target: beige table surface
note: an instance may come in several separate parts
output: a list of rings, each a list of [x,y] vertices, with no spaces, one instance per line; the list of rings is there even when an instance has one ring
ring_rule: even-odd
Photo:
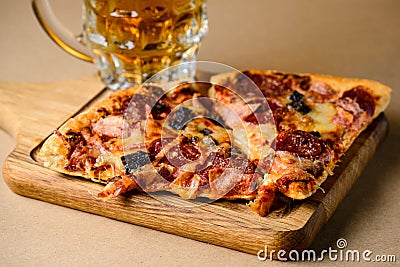
[[[400,261],[400,208],[400,107],[400,0],[305,0],[255,1],[209,0],[210,31],[201,49],[199,58],[228,64],[237,68],[276,69],[286,71],[326,73],[336,75],[376,79],[394,88],[392,102],[386,113],[391,127],[390,134],[358,181],[317,237],[312,247],[319,251],[335,246],[337,239],[342,237],[347,240],[349,249],[371,250],[374,254],[396,254],[398,265]],[[106,265],[224,266],[228,265],[245,266],[282,266],[289,263],[275,262],[261,262],[255,256],[191,240],[23,197],[13,194],[5,184],[0,173],[0,266],[34,266],[38,265],[83,266]],[[95,73],[94,66],[75,59],[64,52],[49,40],[35,20],[28,0],[3,1],[0,10],[0,54],[1,62],[0,81],[29,82],[47,82],[74,79]],[[54,0],[53,4],[57,13],[67,25],[76,31],[80,29],[80,0],[68,1]],[[0,158],[1,166],[14,145],[12,138],[0,130]],[[346,263],[326,260],[323,265],[342,265]],[[306,265],[319,263],[302,262],[293,264]],[[364,265],[365,261],[352,264]]]

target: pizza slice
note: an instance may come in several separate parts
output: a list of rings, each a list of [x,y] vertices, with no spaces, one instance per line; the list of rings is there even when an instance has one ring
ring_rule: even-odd
[[[246,133],[238,136],[233,142],[239,144],[248,139],[256,141],[252,148],[259,146],[259,139],[252,137],[258,135],[253,130],[255,125],[269,129],[275,128],[276,132],[270,131],[270,138],[275,139],[271,145],[275,152],[273,160],[269,170],[264,172],[264,178],[258,189],[258,196],[249,206],[263,217],[270,209],[275,197],[278,192],[292,199],[304,199],[312,195],[333,171],[340,158],[347,150],[356,138],[388,105],[390,98],[390,89],[380,83],[368,80],[339,78],[325,75],[305,74],[293,74],[270,71],[259,71],[251,70],[240,73],[227,73],[214,76],[210,79],[214,85],[209,92],[211,97],[235,110],[246,127]],[[249,98],[248,88],[255,84],[262,93],[261,98],[266,98],[268,106],[259,106],[253,113],[243,112],[244,106],[249,104],[239,100]],[[253,161],[261,153],[243,149],[249,151],[249,156]],[[229,114],[219,113],[225,121],[230,122]],[[251,103],[258,103],[251,91]]]
[[[212,116],[210,103],[197,91],[195,84],[184,83],[169,91],[165,91],[159,86],[147,85],[113,93],[106,99],[68,121],[48,138],[41,147],[38,159],[47,167],[62,173],[87,178],[93,181],[107,184],[98,197],[105,198],[112,198],[134,189],[150,192],[168,191],[187,199],[202,197],[213,199],[255,199],[257,186],[262,178],[262,174],[256,172],[256,165],[240,150],[232,145],[232,136],[231,129],[227,129]]]
[[[160,85],[146,85],[112,93],[109,97],[68,121],[45,141],[39,153],[39,160],[47,167],[62,173],[82,177],[106,184],[99,197],[112,198],[134,189],[149,192],[168,191],[187,199],[202,197],[213,199],[225,198],[230,200],[241,199],[249,200],[251,208],[263,217],[267,214],[279,195],[294,199],[303,199],[312,195],[332,172],[340,159],[355,139],[389,103],[390,89],[379,83],[366,80],[338,78],[328,76],[308,74],[294,74],[253,70],[240,73],[227,73],[213,76],[210,84],[205,84],[208,90],[198,90],[196,83],[182,83],[168,91]]]

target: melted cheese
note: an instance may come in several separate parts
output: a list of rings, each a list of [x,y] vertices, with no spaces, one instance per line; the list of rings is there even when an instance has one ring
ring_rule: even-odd
[[[321,104],[317,103],[312,110],[308,115],[312,118],[313,122],[313,130],[321,133],[336,131],[337,126],[333,123],[333,119],[337,112],[337,111],[335,107],[332,103],[323,103]]]
[[[233,136],[234,144],[241,150],[248,155],[251,160],[260,159],[262,155],[264,158],[269,152],[270,154],[269,146],[275,138],[277,134],[276,131],[275,126],[270,124],[254,125],[256,124],[247,123],[244,128],[238,128],[233,130]]]
[[[120,157],[123,155],[119,155],[110,153],[102,153],[104,154],[100,154],[96,159],[96,163],[95,161],[94,167],[99,167],[105,165],[109,165],[121,167],[122,166]]]
[[[280,125],[288,125],[287,129],[292,127],[288,126],[291,124],[295,124],[297,129],[300,130],[307,131],[305,132],[317,131],[322,134],[325,133],[332,132],[337,130],[337,126],[333,123],[333,119],[337,113],[335,106],[331,103],[316,103],[312,108],[312,109],[308,114],[304,115],[298,112],[291,115],[290,119],[283,121]]]

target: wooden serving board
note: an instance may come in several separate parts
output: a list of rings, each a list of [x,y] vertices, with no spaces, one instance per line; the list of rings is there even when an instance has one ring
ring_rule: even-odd
[[[307,200],[287,203],[281,208],[276,210],[265,217],[260,217],[249,209],[244,202],[217,201],[211,204],[195,205],[190,208],[165,203],[192,204],[197,202],[188,202],[170,194],[157,194],[166,201],[160,201],[143,193],[134,192],[106,202],[95,197],[103,186],[83,179],[66,176],[44,168],[34,160],[33,154],[37,146],[67,119],[86,106],[92,100],[100,97],[105,91],[95,76],[73,81],[41,84],[0,83],[0,128],[4,129],[15,137],[17,142],[16,147],[6,160],[4,167],[4,179],[8,186],[17,194],[131,223],[190,238],[254,254],[268,244],[268,249],[301,250],[307,248],[312,242],[318,232],[326,222],[359,176],[387,132],[387,122],[382,113],[372,124],[355,142],[335,170],[335,175],[328,178],[319,191]]]

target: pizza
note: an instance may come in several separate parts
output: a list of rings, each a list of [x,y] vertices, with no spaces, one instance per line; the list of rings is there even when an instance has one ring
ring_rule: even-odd
[[[309,197],[319,189],[356,138],[389,104],[391,89],[380,83],[368,80],[341,78],[323,75],[282,73],[274,71],[249,71],[213,75],[209,83],[183,82],[172,86],[149,84],[114,92],[110,96],[69,120],[52,134],[42,145],[38,157],[44,166],[61,173],[82,177],[106,185],[97,196],[104,199],[113,198],[132,190],[150,192],[167,191],[186,199],[206,198],[210,199],[247,200],[251,209],[263,217],[270,211],[278,197],[300,200]]]
[[[39,159],[44,166],[62,173],[87,178],[93,181],[107,184],[98,197],[105,198],[112,198],[131,190],[136,189],[148,192],[168,191],[187,199],[206,197],[210,199],[254,199],[257,192],[255,188],[263,176],[256,171],[256,165],[241,151],[232,146],[231,130],[227,129],[210,114],[207,99],[201,96],[192,83],[182,83],[167,94],[157,85],[148,85],[135,88],[115,92],[106,99],[68,121],[51,135],[43,144],[39,153]]]
[[[270,112],[266,111],[265,106],[259,106],[254,113],[242,112],[241,121],[247,125],[248,132],[243,137],[254,141],[252,129],[256,123],[262,127],[267,127],[275,123],[276,131],[272,146],[275,152],[273,161],[268,172],[264,172],[264,178],[257,191],[257,197],[250,204],[251,209],[263,216],[270,210],[277,193],[282,194],[292,199],[304,199],[310,196],[318,190],[329,174],[331,175],[340,158],[349,148],[358,135],[386,108],[390,100],[391,89],[375,81],[356,79],[341,78],[324,75],[306,74],[293,74],[270,71],[259,71],[254,70],[243,72],[251,81],[235,73],[222,74],[212,77],[211,81],[214,85],[210,91],[210,95],[220,103],[230,106],[234,109],[243,104],[238,97],[232,97],[232,92],[226,88],[235,87],[241,96],[252,93],[247,90],[249,83],[255,83],[267,100]],[[250,153],[253,161],[260,154],[256,152]],[[221,114],[225,120],[229,123],[229,114]],[[258,99],[250,94],[251,102],[256,103]],[[235,131],[235,123],[228,124]],[[271,111],[274,120],[269,119]]]

